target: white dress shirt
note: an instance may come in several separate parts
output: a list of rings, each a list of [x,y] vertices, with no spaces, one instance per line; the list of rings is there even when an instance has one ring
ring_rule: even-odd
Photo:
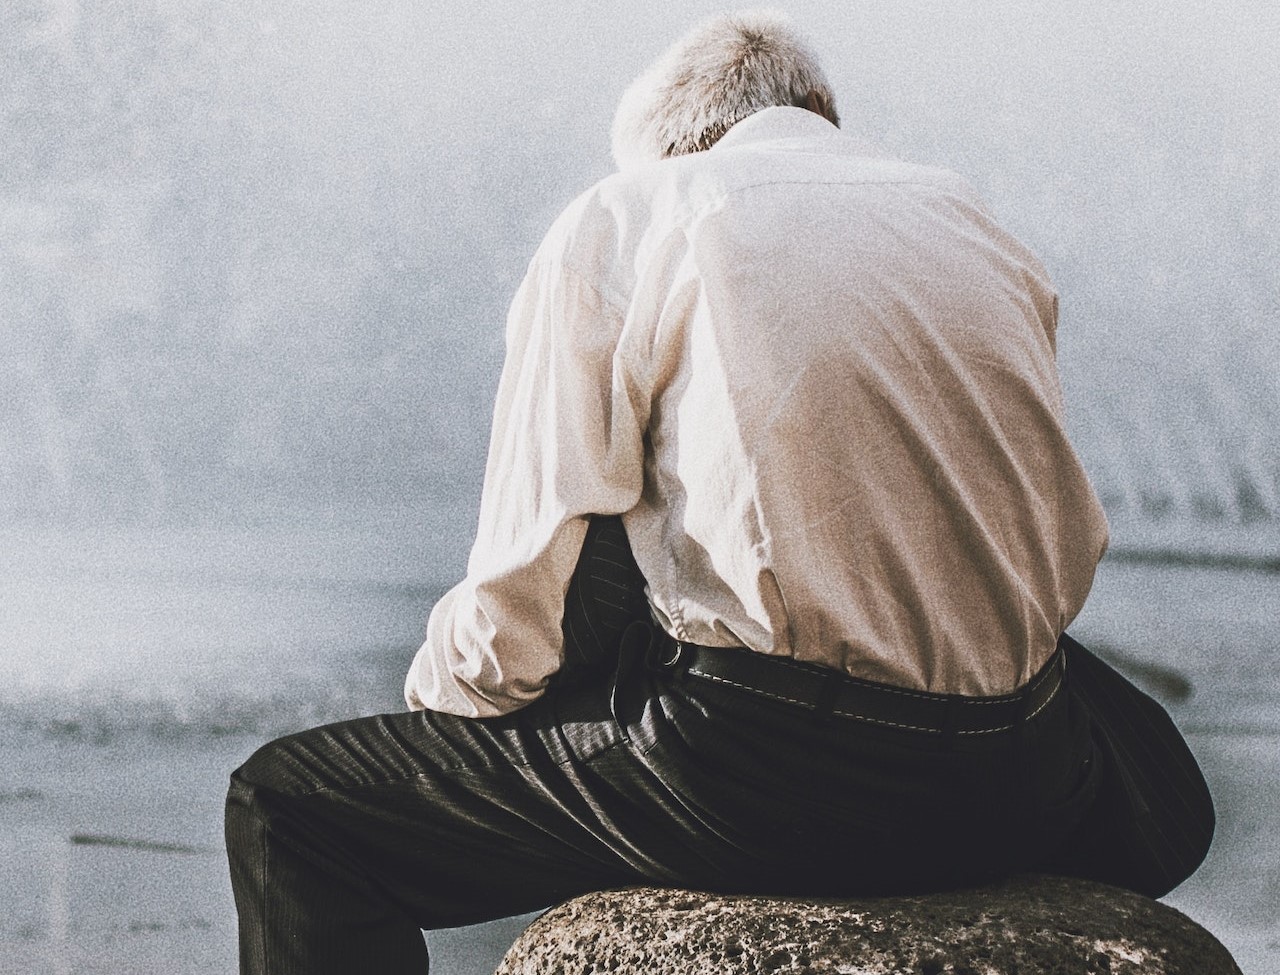
[[[1067,436],[1054,350],[1057,297],[1038,259],[999,226],[971,188],[953,173],[879,157],[816,114],[797,108],[770,108],[737,124],[711,149],[607,177],[571,204],[545,237],[512,304],[476,539],[465,579],[436,604],[404,689],[409,706],[483,717],[510,711],[536,699],[562,661],[563,598],[592,513],[622,514],[656,620],[676,639],[819,662],[860,677],[907,688],[981,696],[1015,690],[1044,663],[1085,600],[1108,537],[1104,515]]]

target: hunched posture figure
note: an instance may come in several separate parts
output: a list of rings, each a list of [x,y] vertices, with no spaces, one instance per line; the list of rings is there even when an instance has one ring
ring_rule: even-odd
[[[405,687],[410,710],[315,729],[268,744],[232,775],[227,833],[245,973],[423,972],[427,957],[421,932],[538,909],[588,890],[643,883],[743,892],[855,893],[930,890],[1035,867],[1102,879],[1158,895],[1181,881],[1202,859],[1212,832],[1212,807],[1198,768],[1163,711],[1063,633],[1084,602],[1107,541],[1104,516],[1066,434],[1054,349],[1058,300],[1042,266],[956,174],[894,160],[840,130],[831,88],[802,40],[771,15],[722,16],[684,37],[624,94],[613,133],[620,170],[572,202],[541,243],[511,309],[477,537],[465,579],[437,604]]]

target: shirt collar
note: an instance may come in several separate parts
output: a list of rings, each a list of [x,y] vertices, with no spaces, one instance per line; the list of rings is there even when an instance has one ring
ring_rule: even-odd
[[[807,109],[795,107],[777,106],[761,110],[737,122],[712,146],[709,151],[760,142],[790,139],[841,139],[858,155],[879,156],[885,155],[874,144],[864,139],[846,134],[825,118]]]

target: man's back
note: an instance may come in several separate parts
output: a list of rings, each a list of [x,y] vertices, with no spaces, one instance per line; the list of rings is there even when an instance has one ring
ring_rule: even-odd
[[[819,116],[801,109],[773,108],[738,124],[715,148],[610,178],[575,203],[553,231],[541,256],[591,283],[603,300],[598,340],[612,343],[612,396],[650,403],[642,497],[624,518],[654,608],[669,633],[688,642],[750,649],[831,664],[855,675],[899,686],[971,694],[1001,694],[1023,684],[1042,665],[1086,597],[1106,537],[1105,520],[1065,434],[1053,346],[1057,300],[1036,258],[997,226],[968,187],[951,173],[874,158]]]

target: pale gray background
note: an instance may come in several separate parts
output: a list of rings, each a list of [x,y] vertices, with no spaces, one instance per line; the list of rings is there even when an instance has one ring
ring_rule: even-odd
[[[434,597],[461,574],[474,523],[506,305],[545,226],[575,194],[611,170],[606,130],[624,84],[689,23],[719,4],[650,2],[432,4],[384,0],[6,0],[0,8],[0,603],[1,849],[0,971],[226,970],[233,939],[216,823],[224,773],[258,741],[291,728],[399,704],[399,682]],[[1274,675],[1280,524],[1280,6],[1267,1],[785,3],[827,63],[846,124],[900,157],[960,169],[1046,263],[1061,292],[1060,360],[1075,439],[1114,523],[1114,557],[1081,626],[1119,654],[1190,678],[1196,693],[1175,705],[1230,812],[1204,883],[1240,889],[1186,894],[1255,959],[1279,958],[1275,792],[1280,706]],[[84,833],[192,846],[190,855],[69,843]],[[486,964],[505,930],[460,941],[457,965]],[[1172,562],[1218,560],[1237,569],[1177,569]]]

